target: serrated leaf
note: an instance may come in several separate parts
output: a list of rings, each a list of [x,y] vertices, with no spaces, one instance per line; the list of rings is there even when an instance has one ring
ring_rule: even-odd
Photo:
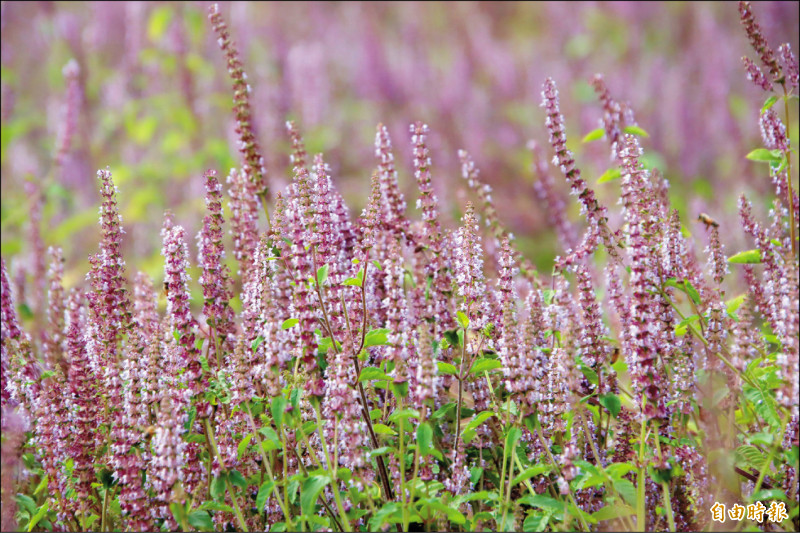
[[[330,483],[330,477],[326,475],[316,475],[310,477],[303,482],[300,499],[301,509],[304,515],[309,516],[313,514],[316,501],[323,488]]]
[[[385,454],[393,450],[391,449],[393,448],[386,446],[382,447],[380,447],[370,451],[368,455],[372,458],[381,455]]]
[[[370,330],[365,336],[364,347],[376,346],[380,345],[384,345],[388,344],[388,336],[389,330],[385,328]]]
[[[580,369],[583,374],[590,383],[596,385],[598,384],[598,376],[596,372],[591,368],[585,365],[580,365]]]
[[[343,285],[362,287],[363,286],[363,282],[364,270],[362,269],[357,272],[356,276],[346,279],[343,283]]]
[[[210,515],[206,511],[198,510],[189,514],[188,519],[188,523],[199,531],[215,531],[215,527]]]
[[[493,359],[484,358],[480,358],[475,361],[470,372],[472,374],[479,374],[485,371],[489,371],[501,368],[502,364],[499,360]]]
[[[619,179],[622,175],[621,171],[617,168],[611,168],[606,171],[598,178],[597,183],[600,184],[612,181]]]
[[[281,447],[281,443],[280,439],[278,435],[274,429],[270,427],[263,427],[259,428],[258,432],[266,437],[269,441],[273,442],[279,449]]]
[[[745,384],[743,390],[745,397],[752,405],[755,410],[770,426],[777,427],[780,425],[780,420],[776,410],[774,398],[749,385]]]
[[[782,162],[782,157],[780,155],[776,155],[773,151],[763,148],[757,148],[746,155],[746,158],[750,160],[759,162],[778,163]]]
[[[424,457],[430,454],[432,449],[433,429],[427,421],[418,426],[416,434],[417,442],[419,446],[421,456]]]
[[[761,251],[758,249],[751,250],[740,252],[728,258],[728,263],[741,264],[759,264],[762,262],[761,255]]]
[[[265,507],[266,502],[272,493],[275,486],[275,482],[271,480],[263,482],[259,489],[256,500],[256,507],[259,513],[263,512]]]
[[[742,445],[735,450],[736,461],[747,466],[751,466],[757,470],[760,470],[766,460],[766,456],[759,450],[755,447],[750,445]]]
[[[376,380],[380,380],[387,381],[391,379],[384,371],[379,368],[373,367],[366,367],[361,370],[358,381],[360,382]]]
[[[621,400],[617,395],[613,394],[607,394],[599,397],[600,404],[608,410],[612,415],[615,419],[617,417],[621,409]]]
[[[241,459],[245,454],[250,441],[254,435],[251,433],[245,436],[239,444],[237,448],[237,459]]]
[[[293,327],[299,323],[299,319],[295,318],[291,318],[284,320],[281,326],[281,327],[284,331]]]
[[[457,311],[457,321],[461,328],[467,329],[468,328],[470,323],[469,319],[465,313],[461,311]]]
[[[458,371],[454,365],[445,362],[437,361],[438,370],[440,374],[457,375]]]
[[[210,510],[230,513],[233,514],[235,510],[230,506],[221,502],[211,501],[207,501],[202,503],[199,507],[200,510]]]
[[[604,136],[605,132],[604,128],[598,128],[591,131],[584,136],[581,143],[586,143],[594,141],[600,139]]]
[[[646,138],[650,135],[642,128],[638,126],[634,125],[630,125],[623,128],[623,132],[626,133]]]

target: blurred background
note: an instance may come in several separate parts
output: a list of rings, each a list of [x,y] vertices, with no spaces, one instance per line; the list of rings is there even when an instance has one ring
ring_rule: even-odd
[[[741,191],[750,195],[762,217],[774,192],[765,165],[745,160],[745,154],[762,145],[757,118],[767,94],[746,80],[740,57],[756,58],[740,25],[736,3],[713,2],[445,3],[229,3],[219,6],[239,49],[252,89],[251,102],[273,192],[290,183],[289,143],[283,124],[295,119],[311,154],[324,151],[335,181],[356,217],[368,198],[370,174],[377,163],[373,150],[376,124],[385,123],[392,136],[401,185],[413,216],[416,194],[408,126],[419,119],[430,125],[434,182],[448,225],[454,226],[467,199],[474,198],[462,178],[456,150],[468,149],[492,191],[501,220],[518,236],[522,252],[547,273],[556,255],[563,252],[533,191],[532,155],[525,145],[531,138],[548,148],[540,92],[545,77],[552,76],[559,86],[569,142],[585,177],[612,211],[619,195],[619,182],[595,183],[612,164],[607,142],[581,143],[582,136],[599,126],[602,109],[588,81],[596,73],[602,73],[614,99],[630,104],[638,124],[651,135],[643,141],[646,164],[660,169],[671,182],[671,194],[689,232],[703,233],[693,219],[703,210],[723,222],[728,253],[747,247],[738,224],[736,201]],[[80,283],[99,239],[96,169],[109,165],[119,189],[129,275],[140,268],[159,281],[162,276],[159,229],[167,208],[192,236],[201,228],[204,205],[202,171],[213,167],[224,177],[239,162],[231,112],[232,94],[225,61],[206,16],[208,4],[199,2],[2,2],[2,253],[17,280],[36,276],[30,259],[36,248],[61,244],[67,259],[66,285]],[[772,48],[786,41],[798,52],[798,2],[758,2],[753,9]],[[570,219],[582,225],[576,202],[567,200]],[[567,197],[562,174],[552,168],[559,192]],[[796,120],[790,130],[793,147],[798,145]],[[76,111],[74,121],[67,118],[68,101]],[[41,228],[41,243],[32,235],[35,227]]]

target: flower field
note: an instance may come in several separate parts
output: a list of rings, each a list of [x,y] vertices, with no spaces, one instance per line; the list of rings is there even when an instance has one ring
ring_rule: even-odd
[[[800,529],[799,443],[800,355],[797,2],[673,3],[94,3],[2,3],[2,458],[0,530],[25,531],[793,531]]]

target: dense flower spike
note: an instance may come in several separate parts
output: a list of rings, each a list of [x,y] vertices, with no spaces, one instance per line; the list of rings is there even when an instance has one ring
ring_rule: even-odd
[[[195,345],[195,322],[190,309],[188,282],[190,278],[187,272],[188,264],[188,252],[185,240],[185,230],[180,226],[176,225],[162,231],[163,241],[162,254],[165,258],[165,279],[164,284],[167,300],[166,314],[169,319],[169,330],[174,336],[179,348],[179,367],[186,371],[182,378],[187,386],[195,393],[199,391],[196,381],[200,377],[201,369],[199,358],[199,354]]]
[[[63,116],[57,146],[58,146],[55,159],[57,166],[63,166],[72,145],[73,138],[76,132],[79,109],[81,104],[81,92],[79,78],[80,69],[76,59],[71,59],[64,67],[62,71],[66,84],[66,92],[65,101],[63,107]]]
[[[239,137],[239,150],[244,160],[242,173],[253,186],[252,189],[256,195],[260,196],[262,202],[266,203],[269,192],[264,163],[254,130],[252,114],[250,106],[250,96],[251,88],[247,80],[247,75],[244,71],[235,44],[231,39],[227,26],[220,13],[218,4],[213,4],[209,9],[209,18],[217,35],[220,48],[226,56],[228,72],[233,83],[234,99],[234,113],[237,124],[236,131]]]
[[[747,74],[747,79],[753,82],[757,86],[766,91],[772,91],[772,82],[767,79],[760,67],[749,58],[745,56],[741,58]]]
[[[375,140],[375,154],[379,161],[379,179],[384,200],[382,204],[382,214],[384,221],[388,228],[399,236],[404,236],[408,231],[408,221],[405,216],[406,206],[406,201],[399,187],[390,137],[386,126],[378,124]]]
[[[485,283],[483,269],[483,251],[479,239],[477,222],[472,204],[468,203],[462,220],[463,224],[455,238],[454,260],[455,280],[459,295],[462,301],[459,307],[467,316],[470,320],[470,327],[475,330],[479,330],[483,327],[486,310],[484,297],[485,293]]]
[[[20,331],[14,306],[5,261],[3,258],[2,263],[2,303],[1,307],[2,311],[2,338],[0,341],[2,344],[2,358],[0,370],[3,374],[0,374],[0,391],[2,394],[2,403],[4,406],[10,397],[7,380],[10,379],[9,372],[10,358],[13,352],[12,342],[16,341],[20,336]]]
[[[773,109],[768,109],[760,115],[760,125],[762,137],[765,146],[769,149],[776,149],[785,152],[789,150],[789,140],[786,133],[786,129],[777,114]]]
[[[231,212],[231,228],[230,232],[233,238],[234,246],[234,255],[239,264],[239,274],[244,283],[248,280],[250,267],[258,236],[257,225],[258,221],[257,200],[253,185],[247,178],[244,172],[240,172],[232,168],[227,178],[230,200],[229,205]]]
[[[225,256],[222,240],[223,234],[222,227],[223,221],[221,195],[221,186],[214,171],[206,171],[205,178],[207,215],[205,215],[203,228],[198,235],[198,261],[202,270],[199,282],[203,288],[204,304],[203,311],[207,324],[213,328],[213,335],[219,338],[209,345],[209,360],[221,362],[222,354],[231,352],[232,339],[235,329],[233,309],[228,305],[232,295],[228,268],[222,262]]]
[[[744,1],[739,1],[739,11],[742,24],[753,48],[758,54],[762,62],[768,69],[773,82],[783,83],[783,72],[778,62],[772,49],[770,48],[762,34],[760,26],[755,19],[750,2]]]
[[[789,43],[784,43],[778,47],[778,53],[781,58],[786,78],[790,85],[797,91],[800,80],[800,71],[797,58],[792,51]]]
[[[576,167],[573,154],[566,146],[566,136],[563,116],[560,111],[558,93],[555,82],[549,77],[545,82],[542,94],[542,107],[546,108],[547,116],[545,123],[549,133],[549,139],[555,153],[553,162],[565,176],[573,194],[578,196],[581,206],[581,213],[585,215],[589,224],[587,235],[599,236],[610,256],[615,259],[619,256],[616,246],[616,240],[607,224],[607,213],[606,208],[600,205],[596,198],[593,190],[589,188],[581,177],[580,170]],[[589,251],[594,247],[589,246]]]

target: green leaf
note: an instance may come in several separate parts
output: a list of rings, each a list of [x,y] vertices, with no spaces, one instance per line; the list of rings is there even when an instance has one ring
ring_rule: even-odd
[[[456,407],[456,402],[449,402],[434,412],[431,418],[435,419],[439,419],[443,417],[451,410]]]
[[[516,485],[525,481],[533,477],[540,475],[544,473],[549,473],[552,469],[551,465],[538,464],[528,468],[512,480],[512,486]]]
[[[534,495],[528,494],[518,500],[519,503],[528,505],[542,509],[551,513],[559,512],[564,510],[564,504],[557,500],[548,496],[537,494]]]
[[[463,431],[466,431],[474,429],[478,427],[490,417],[494,416],[494,413],[489,411],[483,411],[477,415],[465,426]]]
[[[299,323],[299,319],[295,318],[289,318],[284,321],[281,326],[282,329],[285,330],[289,329],[293,327]]]
[[[454,365],[445,362],[437,361],[437,366],[440,374],[458,375],[458,371]]]
[[[470,372],[472,374],[479,374],[485,371],[489,371],[501,368],[502,364],[499,360],[486,358],[480,358],[475,361]]]
[[[605,394],[599,398],[600,404],[604,407],[616,418],[621,410],[621,400],[617,395],[613,394]]]
[[[279,429],[282,427],[284,415],[286,409],[287,401],[284,396],[278,396],[273,399],[271,403],[270,410],[273,420],[277,428]]]
[[[269,480],[264,482],[260,487],[257,495],[256,502],[256,507],[259,513],[263,512],[267,500],[273,492],[275,485],[274,481]]]
[[[246,480],[243,475],[239,472],[235,470],[230,471],[228,475],[231,483],[236,486],[244,490],[247,488],[248,484]]]
[[[737,448],[735,452],[736,461],[741,464],[748,466],[751,466],[757,470],[759,470],[763,467],[766,457],[762,452],[755,447],[750,445],[742,445]]]
[[[393,435],[397,435],[397,432],[388,426],[381,424],[374,424],[373,429],[376,434]]]
[[[343,283],[343,285],[362,287],[363,285],[363,279],[364,273],[363,269],[357,272],[356,276],[346,279]]]
[[[761,489],[750,497],[753,502],[758,501],[766,501],[777,500],[788,501],[787,494],[783,490],[777,489]]]
[[[642,128],[638,126],[634,125],[630,125],[623,128],[623,132],[626,133],[646,138],[650,135]]]
[[[198,510],[189,514],[187,523],[199,531],[215,531],[215,527],[210,515],[206,511]]]
[[[245,455],[250,441],[253,437],[255,435],[251,433],[246,435],[239,444],[237,448],[237,458],[240,459]]]
[[[586,143],[594,141],[600,139],[604,136],[605,132],[604,128],[598,128],[591,131],[584,136],[581,143]]]
[[[46,489],[48,485],[49,477],[48,475],[44,475],[34,491],[33,495],[37,495],[42,491]]]
[[[599,381],[597,373],[591,368],[585,365],[581,364],[579,368],[588,381],[592,384],[597,385]]]
[[[728,263],[741,264],[759,264],[762,262],[761,257],[761,252],[758,248],[746,251],[740,252],[728,258]]]
[[[265,341],[264,337],[259,335],[252,343],[251,346],[252,351],[254,351]]]
[[[615,489],[630,506],[635,507],[637,502],[636,488],[631,481],[624,479],[614,479],[613,485]]]
[[[780,420],[776,410],[775,401],[771,395],[763,393],[759,390],[749,385],[745,384],[743,390],[745,397],[752,405],[755,410],[770,426],[777,427],[780,425]]]
[[[778,100],[778,96],[774,95],[773,95],[768,98],[767,99],[761,109],[761,114],[762,114],[772,107],[776,102]]]
[[[378,368],[374,367],[366,367],[361,370],[358,381],[360,382],[376,380],[380,380],[387,381],[391,379],[384,371]]]
[[[734,314],[742,305],[746,299],[747,295],[745,293],[731,299],[726,302],[727,313],[730,315]]]
[[[233,514],[235,512],[232,507],[226,504],[214,501],[207,501],[202,503],[199,507],[200,510],[209,510],[225,512]]]
[[[415,418],[419,419],[420,415],[418,411],[414,409],[406,408],[405,409],[395,410],[389,417],[389,421],[394,422],[401,420],[399,419]]]
[[[617,518],[621,518],[633,515],[635,513],[634,509],[626,505],[617,504],[605,506],[591,515],[598,521],[609,520]]]
[[[27,531],[30,532],[47,513],[49,509],[49,499],[44,502],[44,503],[36,512],[31,518],[28,524]]]
[[[461,525],[466,523],[466,518],[456,509],[450,506],[448,506],[438,500],[429,498],[422,501],[422,504],[445,514],[450,521]]]
[[[381,264],[378,260],[373,260],[372,263],[379,271],[383,271],[383,268]]]
[[[418,426],[416,436],[420,449],[421,456],[424,457],[430,454],[432,448],[433,430],[428,422],[424,422]]]
[[[775,152],[764,148],[758,148],[747,154],[746,158],[750,160],[760,162],[779,163],[783,160],[781,155],[776,155]]]
[[[365,337],[364,348],[372,346],[383,345],[389,344],[388,343],[387,335],[388,337],[389,330],[385,328],[381,328],[379,329],[375,329],[368,332]]]
[[[600,184],[612,181],[619,179],[622,175],[621,171],[617,168],[611,168],[606,171],[598,178],[597,183]]]
[[[461,328],[466,329],[468,328],[470,323],[469,319],[466,314],[461,311],[457,311],[457,321]]]
[[[368,455],[372,458],[381,455],[385,454],[393,450],[391,449],[393,448],[386,446],[382,447],[380,447],[370,451]]]
[[[605,468],[605,472],[611,477],[615,479],[620,479],[628,473],[636,470],[635,467],[628,463],[612,463]]]
[[[320,493],[325,486],[329,484],[331,480],[329,476],[325,475],[316,475],[310,477],[303,482],[300,500],[302,513],[308,516],[314,514],[315,503]]]
[[[539,532],[545,530],[551,516],[551,513],[542,513],[534,512],[525,518],[523,525],[523,532]]]
[[[505,442],[505,448],[504,452],[506,457],[510,456],[522,434],[521,430],[518,426],[513,426],[508,432]]]
[[[169,504],[169,507],[175,520],[178,524],[182,524],[186,518],[186,510],[185,506],[175,502]]]
[[[263,435],[271,442],[276,445],[277,449],[281,447],[281,441],[278,435],[274,429],[270,427],[263,427],[259,428],[258,432]]]
[[[328,277],[329,266],[326,264],[318,268],[317,271],[316,278],[319,285],[321,286],[324,284]]]

